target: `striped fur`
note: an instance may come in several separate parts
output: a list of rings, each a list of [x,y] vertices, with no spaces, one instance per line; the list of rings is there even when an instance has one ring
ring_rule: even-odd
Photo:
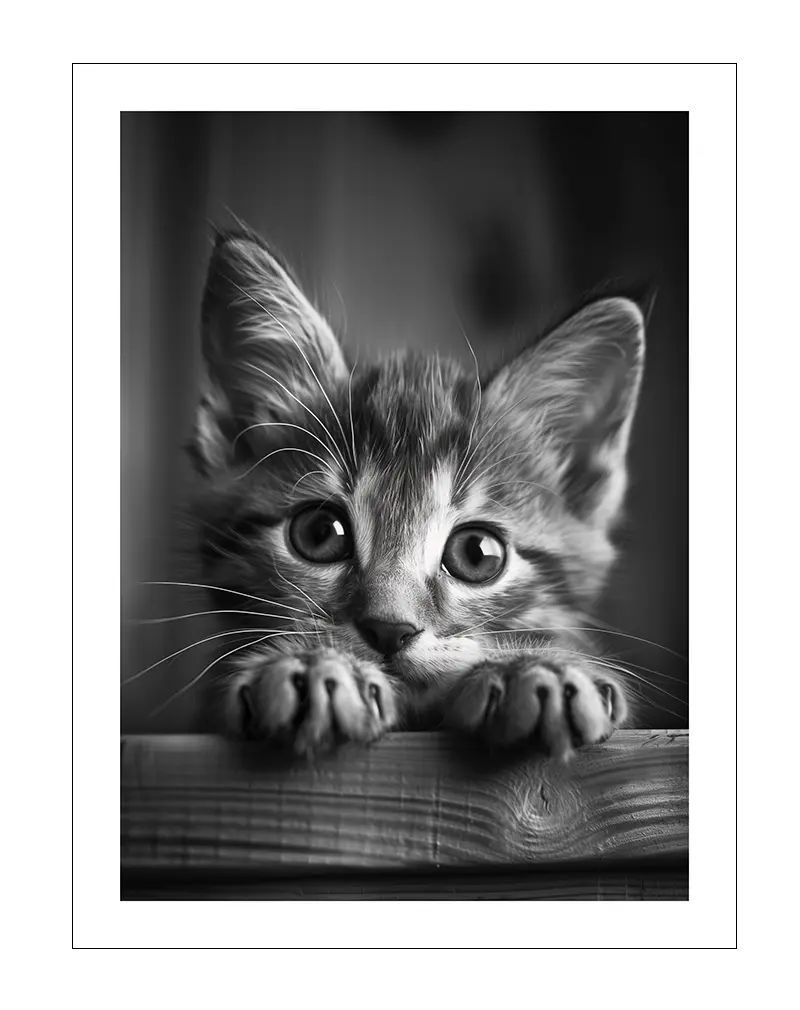
[[[220,610],[253,609],[252,619],[237,615],[229,627],[256,629],[219,678],[227,721],[253,717],[253,706],[276,712],[253,689],[257,672],[281,655],[308,656],[323,647],[349,659],[331,681],[358,684],[390,696],[398,719],[432,722],[456,713],[453,723],[470,730],[475,703],[464,700],[465,689],[489,663],[524,672],[542,712],[532,717],[551,750],[562,750],[556,725],[566,725],[571,739],[597,738],[625,716],[624,690],[605,669],[564,657],[588,648],[579,632],[615,558],[610,535],[620,514],[626,483],[625,457],[643,364],[643,322],[637,306],[623,299],[605,299],[586,308],[485,381],[438,357],[395,356],[351,370],[333,334],[282,262],[253,234],[220,234],[214,250],[204,304],[205,377],[192,450],[205,485],[197,506],[208,582],[220,588],[215,598]],[[334,564],[314,564],[297,555],[286,532],[293,516],[310,501],[336,505],[352,527],[354,556]],[[506,544],[506,569],[489,583],[473,584],[455,579],[442,568],[444,546],[453,529],[472,524],[487,526]],[[387,662],[368,645],[357,628],[364,615],[421,629],[411,645]],[[540,700],[558,692],[561,724]],[[567,703],[572,688],[587,702],[577,709]],[[501,677],[499,690],[509,704],[514,691]],[[290,632],[252,644],[257,638],[272,632]],[[494,665],[482,680],[498,680]],[[515,702],[518,714],[533,706]]]

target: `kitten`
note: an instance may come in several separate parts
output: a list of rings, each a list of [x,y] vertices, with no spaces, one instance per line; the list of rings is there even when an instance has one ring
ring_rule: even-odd
[[[214,703],[227,731],[291,742],[298,753],[313,754],[342,741],[372,742],[393,726],[450,726],[503,748],[528,743],[565,759],[574,747],[604,740],[627,718],[626,692],[610,667],[587,653],[585,610],[598,595],[615,554],[608,535],[619,515],[626,486],[625,456],[643,368],[644,330],[641,311],[630,301],[611,297],[591,304],[486,380],[436,357],[392,356],[378,364],[350,368],[330,327],[306,298],[287,266],[256,236],[241,232],[217,236],[203,303],[204,376],[192,451],[205,486],[198,507],[207,577],[230,636],[214,686]]]

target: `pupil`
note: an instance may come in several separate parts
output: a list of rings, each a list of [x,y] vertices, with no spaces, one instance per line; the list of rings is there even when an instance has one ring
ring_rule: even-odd
[[[319,518],[312,524],[311,531],[312,540],[315,546],[319,546],[325,543],[330,537],[332,525],[328,518]]]
[[[469,561],[473,566],[477,567],[484,561],[484,554],[482,544],[483,538],[476,536],[472,536],[468,538],[466,545],[466,554]]]

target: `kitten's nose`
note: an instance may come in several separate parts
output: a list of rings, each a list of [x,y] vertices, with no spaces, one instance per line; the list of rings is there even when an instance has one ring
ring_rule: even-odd
[[[402,650],[422,630],[408,623],[396,623],[370,618],[366,618],[356,622],[357,628],[368,645],[385,656],[390,656]]]

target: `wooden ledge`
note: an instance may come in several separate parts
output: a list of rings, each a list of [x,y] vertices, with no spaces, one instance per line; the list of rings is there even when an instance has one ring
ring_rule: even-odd
[[[484,872],[586,873],[588,868],[626,880],[628,872],[644,865],[678,868],[684,882],[688,857],[688,731],[620,731],[604,744],[581,751],[568,766],[539,758],[502,759],[477,752],[468,742],[444,733],[396,733],[370,749],[347,748],[310,766],[254,744],[235,744],[213,736],[141,736],[122,739],[122,880],[175,880],[175,874],[206,880],[268,881],[381,871],[399,872],[409,880],[427,874],[445,873]]]

